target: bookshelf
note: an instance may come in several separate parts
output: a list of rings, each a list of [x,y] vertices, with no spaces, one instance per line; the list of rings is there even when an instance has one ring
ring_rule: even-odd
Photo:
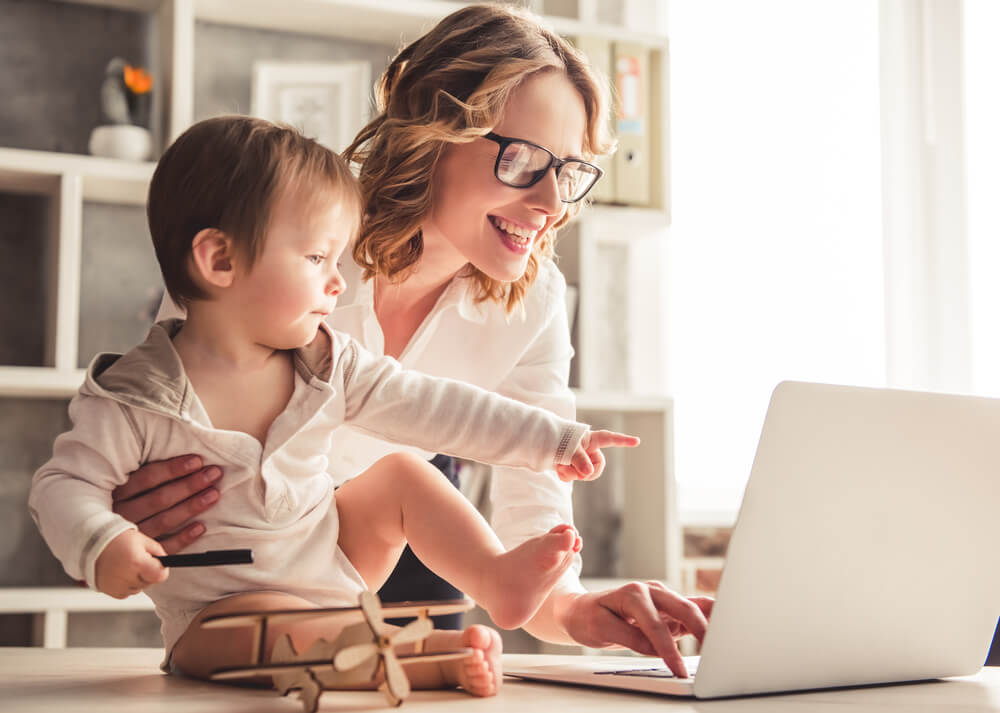
[[[578,2],[578,17],[548,16],[551,27],[568,38],[588,37],[607,42],[635,42],[649,50],[654,123],[649,205],[642,207],[606,204],[589,205],[560,238],[561,269],[579,292],[573,381],[581,420],[606,421],[643,438],[643,447],[624,456],[626,516],[622,536],[624,576],[639,579],[656,578],[680,585],[681,544],[674,489],[672,446],[672,402],[664,394],[662,329],[664,305],[657,287],[667,248],[670,222],[667,128],[668,107],[667,74],[669,50],[667,36],[601,22],[593,11],[594,2]],[[68,4],[95,6],[146,14],[151,20],[148,36],[152,72],[157,79],[152,125],[157,153],[196,119],[197,38],[207,25],[300,34],[337,43],[368,43],[385,47],[388,54],[463,4],[441,0],[198,0],[60,0]],[[46,256],[47,279],[39,294],[45,301],[45,351],[39,365],[0,365],[0,398],[69,399],[82,382],[80,330],[85,204],[98,203],[142,207],[155,163],[122,161],[75,154],[0,147],[0,192],[45,196],[51,209],[44,235],[37,236]],[[601,280],[618,279],[642,308],[626,307],[625,333],[608,335],[607,302],[601,302]],[[627,356],[624,381],[606,381],[602,346],[613,339]],[[608,251],[619,251],[626,273],[609,277],[601,260]],[[546,3],[537,0],[534,9],[544,11]],[[658,374],[646,381],[641,374]]]

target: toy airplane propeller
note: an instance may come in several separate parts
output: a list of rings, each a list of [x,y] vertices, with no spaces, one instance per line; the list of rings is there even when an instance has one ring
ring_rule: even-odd
[[[427,617],[419,618],[404,627],[393,632],[385,625],[382,610],[377,596],[369,592],[362,592],[359,603],[374,637],[373,641],[348,646],[338,651],[333,660],[334,668],[339,671],[347,671],[362,665],[372,657],[380,657],[384,672],[384,684],[386,693],[392,705],[398,705],[410,694],[410,685],[401,664],[394,651],[395,646],[406,643],[422,642],[433,629],[433,623]]]
[[[216,681],[270,675],[275,687],[283,695],[294,689],[299,690],[305,713],[315,713],[320,695],[325,690],[350,687],[374,680],[380,668],[384,671],[384,683],[380,686],[392,706],[399,706],[412,690],[403,666],[412,663],[460,659],[474,654],[473,649],[423,653],[424,640],[434,628],[429,617],[466,611],[475,605],[470,599],[435,602],[406,602],[383,607],[375,593],[361,592],[358,607],[258,611],[226,614],[206,618],[200,625],[205,628],[255,627],[250,665],[218,669],[210,677]],[[360,621],[344,628],[334,642],[319,638],[299,656],[287,634],[276,641],[269,663],[263,661],[268,624],[308,620],[318,618],[337,618]],[[399,630],[384,623],[386,613],[392,618],[417,618]],[[394,647],[414,643],[415,654],[397,654]]]

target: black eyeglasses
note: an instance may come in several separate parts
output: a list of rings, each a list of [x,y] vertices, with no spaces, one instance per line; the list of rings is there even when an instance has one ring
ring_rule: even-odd
[[[494,169],[495,177],[506,185],[518,188],[527,188],[536,184],[544,177],[550,168],[555,167],[560,199],[565,203],[573,203],[581,201],[604,172],[596,165],[577,159],[560,159],[547,149],[528,141],[506,137],[490,132],[483,137],[495,142],[500,146]]]

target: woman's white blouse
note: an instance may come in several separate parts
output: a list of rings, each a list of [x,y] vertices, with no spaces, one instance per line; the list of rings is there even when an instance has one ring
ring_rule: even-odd
[[[493,302],[475,303],[473,282],[465,278],[454,278],[400,356],[401,366],[438,376],[460,380],[551,411],[565,418],[575,418],[575,399],[567,384],[572,354],[565,304],[566,280],[551,260],[545,260],[519,311],[507,316],[503,307]],[[560,481],[553,471],[533,472],[524,469],[496,467],[491,483],[492,526],[505,546],[509,548],[560,523],[572,523],[571,485]],[[341,267],[347,286],[328,322],[334,329],[348,333],[374,354],[384,355],[384,337],[374,312],[372,282],[361,282],[360,268],[345,254]],[[330,471],[337,483],[348,480],[383,456],[401,450],[401,446],[374,438],[348,425],[338,428],[330,455]]]

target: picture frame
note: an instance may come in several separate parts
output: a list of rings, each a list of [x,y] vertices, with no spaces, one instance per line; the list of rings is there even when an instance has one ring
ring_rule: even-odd
[[[253,66],[253,79],[251,97],[251,115],[291,125],[310,138],[339,153],[349,145],[357,133],[369,120],[371,109],[370,97],[372,85],[370,64],[361,61],[315,62],[256,61]]]

